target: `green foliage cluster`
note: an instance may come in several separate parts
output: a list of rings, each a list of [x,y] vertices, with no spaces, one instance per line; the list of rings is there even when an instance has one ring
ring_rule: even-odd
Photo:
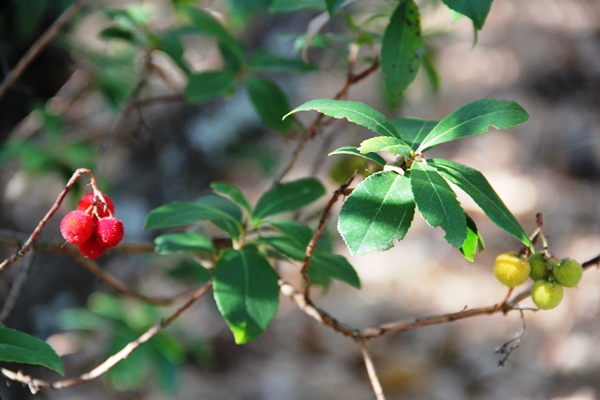
[[[345,119],[375,134],[357,147],[351,143],[329,153],[357,156],[375,164],[377,170],[359,183],[344,201],[336,228],[353,256],[388,249],[404,238],[413,221],[416,209],[429,226],[443,228],[446,241],[471,261],[484,242],[473,219],[464,211],[450,183],[469,195],[493,223],[529,247],[533,247],[529,237],[480,171],[450,160],[426,157],[431,149],[448,142],[488,132],[490,128],[507,129],[526,122],[530,115],[514,101],[483,99],[472,101],[438,121],[413,118],[389,118],[365,103],[344,100],[314,99],[293,109],[282,87],[269,75],[273,73],[301,74],[319,70],[319,66],[296,58],[276,54],[262,47],[249,52],[239,37],[240,28],[261,13],[285,13],[308,9],[322,11],[326,20],[341,17],[350,34],[324,34],[314,27],[296,39],[295,46],[300,53],[319,46],[342,59],[348,45],[376,48],[387,97],[396,102],[414,80],[422,63],[433,84],[437,84],[420,23],[420,6],[413,0],[401,0],[386,12],[387,22],[383,31],[375,31],[369,23],[358,24],[343,0],[229,0],[228,24],[188,0],[172,0],[176,20],[162,31],[151,28],[151,17],[142,3],[101,10],[111,23],[98,34],[102,40],[124,42],[129,48],[120,59],[131,67],[137,55],[163,52],[187,79],[182,95],[191,103],[206,102],[244,88],[262,124],[283,134],[301,128],[293,114],[312,110],[336,119]],[[161,230],[154,241],[156,254],[189,256],[188,260],[172,273],[203,282],[212,281],[215,302],[239,345],[259,337],[269,326],[279,307],[279,279],[273,261],[305,262],[314,231],[313,221],[298,222],[292,215],[323,197],[327,191],[317,179],[311,177],[273,185],[253,205],[238,188],[222,181],[211,184],[212,192],[194,201],[170,203],[152,210],[145,221],[146,230]],[[147,328],[154,314],[146,308],[130,314],[123,313],[115,299],[98,295],[89,311],[73,310],[63,315],[63,326],[78,329],[98,329],[100,317],[110,320],[114,335],[114,350]],[[310,284],[329,287],[335,279],[360,289],[360,278],[348,259],[334,252],[331,238],[323,237],[317,244],[306,268]],[[39,364],[63,373],[62,364],[51,348],[38,340],[4,327],[0,329],[0,360]],[[51,146],[33,147],[25,142],[11,143],[0,156],[19,154],[24,165],[39,160],[30,169],[44,171],[66,165],[52,154],[68,154],[59,135],[52,135],[55,118],[45,111],[45,124]],[[116,110],[123,106],[135,88],[126,74],[115,74],[114,63],[103,55],[88,54],[98,68],[98,90]],[[185,57],[184,38],[196,35],[213,39],[223,61],[221,69],[195,72]],[[135,365],[142,366],[149,359],[155,360],[159,369],[179,361],[184,351],[175,344],[172,337],[165,333],[147,346],[146,356],[138,356]],[[475,32],[483,27],[492,0],[442,0],[446,6],[472,20]],[[123,367],[111,376],[119,387],[131,387],[140,381],[144,368],[128,368],[135,375],[122,375]],[[214,244],[219,236],[209,236],[197,228],[209,222],[231,243],[224,248]],[[67,149],[74,154],[66,166],[79,162],[87,148],[70,145]],[[396,159],[389,163],[381,153],[387,153]],[[372,63],[375,57],[366,57],[358,61]],[[132,315],[142,315],[143,322],[132,320]],[[172,382],[165,377],[166,386],[172,388]]]

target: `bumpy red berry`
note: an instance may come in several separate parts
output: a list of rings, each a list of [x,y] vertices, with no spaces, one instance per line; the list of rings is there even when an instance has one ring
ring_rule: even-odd
[[[107,249],[107,247],[99,241],[96,235],[92,235],[92,237],[87,241],[83,243],[78,245],[79,250],[82,254],[84,256],[88,258],[93,259],[100,257]]]
[[[108,247],[113,247],[117,245],[123,238],[124,234],[124,229],[122,221],[116,218],[112,217],[106,217],[104,218],[100,218],[97,222],[95,234],[98,239],[98,241]]]
[[[110,198],[107,195],[103,194],[103,196],[106,202],[106,206],[98,199],[97,208],[99,218],[111,216],[114,212],[114,204]],[[79,201],[77,209],[81,211],[86,212],[92,215],[92,207],[94,204],[94,193],[92,192],[87,194]]]
[[[93,233],[95,228],[95,224],[92,217],[85,213],[79,210],[74,210],[65,215],[62,220],[60,226],[60,230],[63,237],[67,242],[74,244],[80,244],[89,240]]]

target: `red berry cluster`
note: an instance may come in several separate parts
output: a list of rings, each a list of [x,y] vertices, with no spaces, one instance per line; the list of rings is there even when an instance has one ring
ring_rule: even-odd
[[[67,213],[61,222],[60,229],[62,235],[67,242],[77,245],[82,255],[88,258],[99,258],[108,248],[116,246],[122,239],[124,235],[124,229],[122,221],[114,217],[114,205],[111,199],[106,195],[102,195],[106,203],[101,200],[92,193],[88,193],[79,202],[76,210]]]

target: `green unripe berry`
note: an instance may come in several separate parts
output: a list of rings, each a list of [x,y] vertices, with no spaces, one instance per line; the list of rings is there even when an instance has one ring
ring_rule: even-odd
[[[552,268],[559,263],[557,260],[553,258],[548,259],[544,252],[539,252],[532,254],[527,258],[531,268],[530,277],[533,281],[537,281],[543,279],[548,279],[548,267]]]
[[[504,285],[513,288],[525,282],[530,274],[531,269],[527,260],[521,257],[515,252],[506,252],[499,255],[496,259],[494,267],[494,274],[498,281]]]
[[[571,258],[567,258],[560,261],[557,265],[553,266],[552,272],[555,279],[559,284],[565,287],[575,287],[580,281],[582,277],[583,273],[583,269],[581,264],[575,260]]]
[[[546,310],[553,309],[559,305],[563,298],[563,287],[556,282],[550,282],[546,280],[539,280],[533,284],[531,291],[531,296],[534,303],[539,309]]]

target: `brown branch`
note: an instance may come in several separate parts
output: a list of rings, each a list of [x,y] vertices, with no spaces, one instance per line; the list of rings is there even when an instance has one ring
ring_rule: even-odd
[[[104,272],[100,268],[94,260],[85,257],[75,248],[69,247],[65,249],[65,253],[71,257],[95,276],[104,283],[120,294],[133,299],[149,304],[157,306],[169,306],[181,302],[190,295],[190,291],[171,297],[153,297],[147,296],[129,289],[120,282]]]
[[[501,313],[506,314],[511,311],[516,310],[521,313],[526,310],[537,311],[537,309],[523,307],[518,304],[531,295],[531,286],[509,300],[508,296],[501,302],[490,306],[470,309],[466,308],[457,312],[386,323],[379,326],[360,329],[349,326],[338,320],[327,312],[316,307],[308,296],[298,291],[287,282],[280,279],[279,283],[282,294],[291,299],[305,313],[322,324],[346,336],[366,340],[376,338],[387,334],[407,331],[427,326],[452,322],[477,316]],[[600,266],[600,255],[599,255],[581,264],[585,270],[595,266]],[[513,292],[511,288],[509,295]]]
[[[71,177],[53,205],[37,226],[34,231],[20,248],[16,252],[14,255],[4,260],[0,265],[0,272],[6,267],[24,256],[31,248],[34,243],[49,220],[60,207],[64,199],[75,183],[83,174],[88,174],[90,177],[90,184],[94,190],[95,193],[99,193],[98,197],[103,201],[104,201],[100,191],[97,187],[95,178],[90,169],[80,168]]]
[[[200,288],[190,297],[188,301],[167,318],[162,320],[151,327],[137,339],[129,343],[118,352],[90,371],[79,376],[79,377],[50,382],[25,375],[19,371],[15,372],[4,368],[0,370],[4,376],[12,380],[28,385],[30,391],[34,394],[42,389],[61,389],[89,382],[96,379],[104,374],[117,364],[125,359],[135,350],[148,341],[170,324],[192,305],[212,288],[212,282]]]
[[[346,194],[348,188],[356,176],[356,171],[351,177],[336,190],[323,211],[322,216],[316,229],[311,239],[306,248],[305,257],[301,271],[304,283],[304,295],[308,298],[310,291],[310,281],[308,273],[308,267],[312,258],[314,251],[321,236],[322,236],[325,225],[330,215],[332,207],[336,203],[340,196]]]
[[[365,343],[363,340],[357,338],[355,340],[360,350],[364,360],[366,369],[374,392],[377,400],[385,400],[385,396],[380,382],[373,363]]]
[[[190,295],[190,290],[172,297],[150,297],[129,289],[122,283],[103,271],[98,265],[96,261],[85,257],[73,246],[67,245],[63,242],[57,243],[36,242],[32,249],[40,251],[49,252],[70,257],[115,291],[127,297],[149,304],[159,306],[169,306],[181,302]],[[109,251],[120,253],[148,253],[154,251],[154,246],[149,244],[131,243],[122,243],[113,248]],[[22,235],[16,232],[8,232],[0,229],[0,246],[4,246],[19,247],[23,240]]]
[[[36,41],[22,57],[17,64],[6,76],[0,86],[0,99],[7,91],[19,78],[31,63],[40,53],[52,39],[66,24],[71,17],[85,4],[86,0],[77,0],[68,8],[59,17]]]

